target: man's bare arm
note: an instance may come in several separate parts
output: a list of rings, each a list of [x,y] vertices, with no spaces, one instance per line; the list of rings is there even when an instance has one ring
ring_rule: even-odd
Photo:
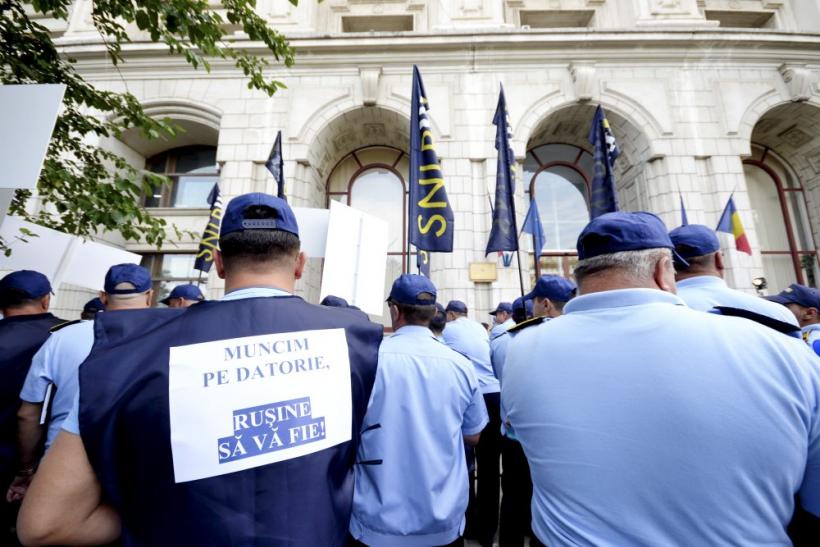
[[[469,435],[463,435],[464,443],[468,446],[474,446],[478,444],[480,436],[480,432],[479,434]]]
[[[94,545],[112,542],[120,536],[120,518],[112,508],[102,503],[100,485],[91,467],[80,436],[61,431],[40,465],[22,505],[17,524],[18,536],[25,546],[57,544],[66,545]]]
[[[40,424],[40,417],[43,405],[23,401],[18,412],[18,444],[19,466],[17,473],[6,494],[6,498],[9,502],[23,499],[30,484],[37,461],[38,450],[42,441],[45,427]]]

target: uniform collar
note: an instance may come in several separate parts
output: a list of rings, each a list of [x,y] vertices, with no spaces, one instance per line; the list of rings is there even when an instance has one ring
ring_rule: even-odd
[[[820,324],[811,324],[801,328],[802,332],[820,331]]]
[[[428,337],[435,338],[431,330],[427,327],[415,325],[405,325],[394,332],[393,336],[403,336],[407,335],[417,337]]]
[[[685,306],[685,302],[675,295],[658,289],[636,288],[597,292],[579,296],[574,298],[567,303],[565,309],[566,314],[603,309],[635,306],[658,303]]]
[[[684,288],[697,287],[712,287],[727,288],[728,286],[722,278],[710,275],[704,275],[688,278],[677,282],[677,286]]]
[[[49,312],[45,312],[47,313],[36,314],[20,315],[8,317],[4,317],[2,321],[17,322],[22,322],[40,320],[45,319],[56,318],[53,314]]]
[[[244,287],[246,288],[236,289],[226,294],[219,300],[226,301],[237,300],[249,298],[262,297],[292,296],[291,293],[275,287]]]

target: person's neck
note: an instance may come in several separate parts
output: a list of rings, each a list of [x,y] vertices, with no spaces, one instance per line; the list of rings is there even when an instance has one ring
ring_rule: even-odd
[[[48,310],[45,310],[40,307],[27,306],[23,307],[3,309],[3,317],[7,318],[14,317],[23,316],[44,314],[48,312]]]
[[[292,293],[295,288],[295,279],[292,275],[288,276],[278,272],[268,272],[261,274],[243,272],[241,273],[226,275],[225,284],[225,291],[226,293],[242,289],[251,288],[266,287],[277,288]]]
[[[578,289],[579,296],[593,293],[624,289],[632,289],[641,288],[661,290],[659,286],[652,282],[642,282],[624,275],[618,275],[596,276],[594,275],[585,279],[579,284]]]

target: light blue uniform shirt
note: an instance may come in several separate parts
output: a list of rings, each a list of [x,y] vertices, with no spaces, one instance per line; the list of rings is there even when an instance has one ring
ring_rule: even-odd
[[[813,324],[802,328],[802,338],[817,355],[820,356],[820,324]]]
[[[629,289],[580,295],[566,305],[565,315],[516,335],[508,350],[502,398],[529,463],[535,489],[532,502],[533,530],[546,545],[789,545],[785,529],[794,509],[793,494],[799,490],[804,508],[820,517],[820,366],[799,341],[745,319],[707,314],[688,309],[677,296],[652,289]]]
[[[468,360],[435,339],[428,328],[417,326],[403,326],[381,344],[376,378],[364,421],[355,470],[355,487],[350,532],[355,538],[369,545],[431,546],[451,543],[462,533],[468,500],[468,481],[462,436],[480,433],[488,422],[487,412],[472,365]]]
[[[503,334],[510,328],[515,325],[514,319],[510,318],[500,324],[494,324],[490,331],[489,337],[491,341],[497,337]]]
[[[51,445],[71,410],[78,390],[78,370],[81,364],[90,354],[94,341],[93,321],[82,321],[82,322],[64,327],[50,336],[34,357],[19,398],[24,401],[39,404],[45,401],[47,387],[52,383],[55,390],[51,404],[51,417],[49,422],[45,445],[46,449]]]
[[[782,305],[772,302],[760,297],[729,288],[724,280],[714,276],[705,275],[688,278],[677,282],[677,295],[692,309],[708,312],[716,306],[732,307],[750,311],[799,327],[796,319],[789,309]]]
[[[457,352],[469,358],[472,363],[483,394],[500,392],[500,384],[493,371],[491,359],[488,333],[482,325],[465,317],[461,317],[446,324],[443,335],[446,344]]]
[[[291,293],[277,288],[269,287],[250,287],[232,291],[224,295],[220,300],[225,301],[239,300],[247,298],[264,297],[291,296]],[[63,423],[62,428],[70,433],[80,435],[78,420],[79,394],[75,388],[76,394],[71,411]],[[93,322],[89,322],[92,326],[92,343],[93,341]],[[89,346],[89,354],[91,348]]]
[[[491,361],[495,377],[501,382],[501,374],[503,367],[503,360],[505,353],[506,345],[510,337],[506,332],[516,324],[512,319],[509,319],[500,325],[495,325],[491,331],[489,336],[490,340]]]

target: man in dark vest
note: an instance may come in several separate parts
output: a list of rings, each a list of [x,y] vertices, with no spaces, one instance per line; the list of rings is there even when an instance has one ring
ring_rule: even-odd
[[[17,412],[20,405],[19,393],[30,367],[33,356],[48,337],[50,329],[64,321],[49,313],[51,286],[46,276],[38,272],[27,270],[19,270],[6,275],[0,282],[0,310],[4,316],[0,323],[0,476],[1,486],[4,491],[13,479],[17,468]],[[0,503],[0,543],[7,544],[5,535],[14,519],[14,509],[2,499]]]
[[[350,515],[353,490],[353,472],[360,428],[374,381],[382,330],[353,310],[314,306],[291,294],[304,269],[305,257],[299,250],[298,226],[286,201],[257,192],[234,198],[225,210],[215,262],[217,273],[226,280],[223,300],[203,302],[189,308],[105,312],[95,319],[95,348],[79,370],[79,400],[36,475],[21,510],[17,528],[23,544],[95,544],[113,541],[121,534],[125,546],[159,546],[168,545],[227,546],[344,545]]]

